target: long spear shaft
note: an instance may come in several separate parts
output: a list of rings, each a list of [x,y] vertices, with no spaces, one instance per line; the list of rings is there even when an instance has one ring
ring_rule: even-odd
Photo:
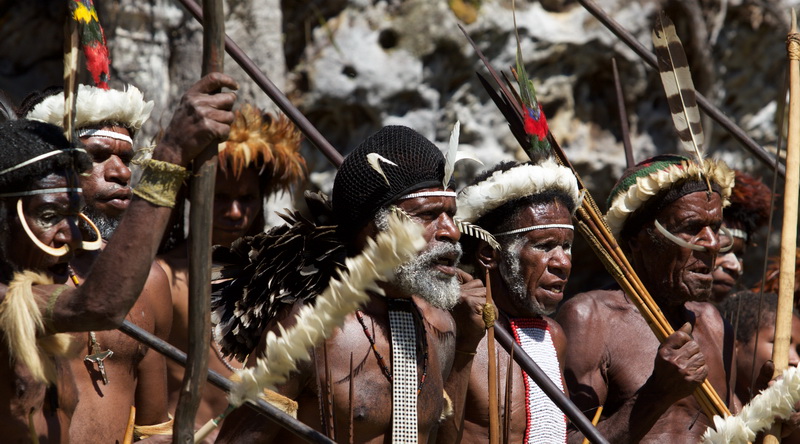
[[[632,147],[628,122],[627,112],[625,104],[623,91],[617,65],[615,58],[612,58],[612,68],[616,93],[620,122],[620,126],[626,161],[628,169],[636,165]]]
[[[279,426],[284,428],[296,436],[310,443],[323,443],[334,444],[334,442],[321,433],[293,418],[279,409],[260,398],[257,403],[247,403],[247,405],[266,417]],[[119,330],[123,333],[155,350],[159,353],[183,366],[187,366],[187,355],[180,350],[132,323],[125,320]],[[209,383],[227,392],[231,390],[233,384],[230,380],[212,370],[208,369],[205,375]]]
[[[800,194],[800,35],[797,31],[797,22],[794,9],[792,12],[792,27],[787,39],[787,47],[789,66],[790,88],[786,166],[787,172],[784,193],[784,210],[780,254],[779,295],[776,311],[774,341],[772,357],[775,368],[774,376],[780,375],[788,366],[789,349],[791,340],[796,261],[798,210],[798,198]],[[780,443],[781,423],[776,421],[764,439],[765,444]]]
[[[513,359],[522,369],[542,390],[579,430],[595,444],[608,444],[608,442],[591,423],[587,417],[581,411],[550,379],[533,360],[513,339],[511,335],[502,325],[495,323],[494,327],[496,340],[509,354],[513,354]]]
[[[343,157],[271,81],[261,70],[231,38],[225,35],[225,48],[227,52],[237,63],[280,109],[289,119],[293,121],[311,143],[328,158],[331,163],[338,168],[343,161]],[[203,14],[200,8],[194,0],[178,0],[189,11],[198,22],[203,23]]]
[[[188,314],[189,330],[188,363],[185,370],[176,411],[173,435],[176,443],[192,443],[194,439],[195,416],[199,405],[205,380],[205,370],[208,366],[208,361],[210,334],[210,289],[209,280],[211,265],[211,252],[214,191],[217,165],[217,143],[211,143],[194,161],[193,176],[190,188],[189,279],[189,299]],[[224,56],[223,44],[224,30],[224,18],[222,0],[202,0],[207,22],[203,29],[203,49],[202,74],[206,75],[212,72],[222,72]]]
[[[499,444],[499,414],[497,382],[497,356],[495,352],[495,311],[492,297],[490,276],[488,268],[485,271],[486,299],[483,316],[487,331],[488,384],[489,430],[489,440],[490,444]]]
[[[713,119],[722,126],[749,151],[770,168],[776,168],[773,156],[751,138],[737,125],[701,94],[697,92],[696,99],[699,106]],[[634,36],[613,19],[592,0],[577,0],[581,5],[594,16],[648,64],[658,70],[657,61],[655,55],[638,42]],[[777,164],[777,171],[785,179],[785,169],[783,165]]]

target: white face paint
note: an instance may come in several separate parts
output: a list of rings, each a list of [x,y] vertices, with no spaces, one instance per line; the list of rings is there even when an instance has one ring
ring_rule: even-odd
[[[502,278],[505,282],[511,297],[517,305],[524,307],[529,313],[533,313],[541,316],[551,314],[534,298],[529,298],[521,267],[520,252],[526,240],[521,236],[517,236],[514,240],[507,244],[501,246],[501,254],[503,259],[499,264],[498,268]],[[547,251],[541,248],[531,247],[538,251]]]

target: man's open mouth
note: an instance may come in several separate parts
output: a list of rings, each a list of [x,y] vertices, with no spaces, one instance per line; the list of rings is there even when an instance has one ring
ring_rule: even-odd
[[[447,275],[456,275],[456,266],[459,256],[456,252],[441,255],[437,257],[431,262],[434,268]]]

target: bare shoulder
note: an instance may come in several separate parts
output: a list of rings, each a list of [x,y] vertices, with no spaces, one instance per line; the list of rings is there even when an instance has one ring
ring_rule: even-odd
[[[563,364],[563,356],[567,346],[567,338],[563,329],[559,323],[553,319],[547,316],[543,316],[543,318],[546,322],[553,342],[560,360]]]
[[[574,324],[582,324],[588,322],[595,322],[602,321],[615,314],[627,312],[634,308],[621,290],[595,290],[576,295],[565,302],[558,312],[555,321],[565,328],[569,328]]]
[[[695,324],[695,328],[699,327],[714,334],[721,335],[724,333],[727,328],[728,323],[722,317],[719,311],[713,304],[705,302],[687,302],[685,307],[694,314],[696,320]]]
[[[547,323],[549,332],[553,338],[565,338],[563,329],[559,323],[554,319],[547,316],[543,316],[543,320]]]

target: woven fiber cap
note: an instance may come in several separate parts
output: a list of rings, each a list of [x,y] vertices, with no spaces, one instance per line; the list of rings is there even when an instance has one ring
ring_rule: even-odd
[[[442,187],[445,161],[444,156],[434,144],[410,128],[399,126],[387,126],[368,138],[346,157],[335,178],[332,196],[332,205],[340,235],[344,238],[350,237],[360,229],[376,214],[379,209],[391,203],[399,197],[419,189],[434,187]],[[379,166],[385,177],[371,165],[368,156],[374,153],[379,156],[371,156],[373,162]]]
[[[62,173],[66,171],[82,172],[92,167],[91,158],[82,150],[78,151],[72,148],[59,127],[43,122],[20,119],[0,123],[0,193],[13,193],[32,189],[36,181],[52,173]]]

